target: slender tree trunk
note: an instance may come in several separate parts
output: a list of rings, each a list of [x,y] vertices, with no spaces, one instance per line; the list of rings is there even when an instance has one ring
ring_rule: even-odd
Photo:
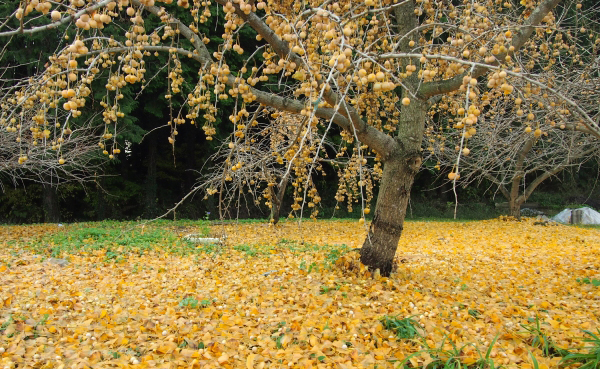
[[[186,151],[187,155],[185,155],[186,166],[185,175],[185,190],[184,188],[185,193],[189,192],[194,186],[197,180],[198,174],[194,170],[198,170],[197,165],[196,145],[198,129],[196,126],[190,125],[186,125],[185,130],[185,139]]]
[[[43,200],[44,222],[47,223],[58,223],[60,220],[60,212],[57,191],[56,187],[49,184],[43,184]]]
[[[151,133],[148,138],[147,174],[145,184],[145,201],[144,218],[152,218],[156,215],[157,179],[157,141],[155,133]]]
[[[281,180],[281,185],[278,189],[277,193],[272,186],[270,189],[271,199],[271,207],[270,220],[273,224],[277,224],[280,218],[280,212],[288,181],[289,177],[287,176]]]
[[[393,261],[402,231],[408,203],[413,182],[422,162],[421,145],[428,106],[426,101],[414,100],[410,105],[403,108],[400,120],[397,140],[399,148],[385,161],[374,216],[366,239],[361,249],[361,262],[372,270],[379,269],[381,276],[389,276],[393,268]]]
[[[103,182],[101,178],[100,178],[98,179],[97,180],[96,189],[97,201],[95,205],[96,220],[99,221],[103,221],[106,217],[106,204],[104,191],[102,187],[102,182]]]

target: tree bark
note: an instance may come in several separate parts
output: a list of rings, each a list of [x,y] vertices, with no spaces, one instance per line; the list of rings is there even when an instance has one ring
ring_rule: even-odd
[[[420,154],[419,156],[400,157],[389,160],[385,163],[374,215],[367,237],[361,249],[361,262],[372,270],[379,269],[382,276],[389,276],[393,268],[393,261],[403,229],[404,219],[412,185],[421,160]]]
[[[428,105],[426,101],[415,99],[410,105],[403,108],[399,126],[399,133],[396,139],[399,148],[385,161],[374,216],[366,239],[361,249],[361,262],[373,271],[379,269],[381,276],[389,276],[393,268],[393,261],[402,232],[407,207],[413,182],[422,162],[421,147],[422,138],[424,134],[425,121]]]
[[[47,223],[59,223],[60,219],[60,212],[57,191],[56,187],[49,184],[43,184],[43,200],[44,222]]]
[[[273,224],[277,224],[280,218],[280,212],[288,182],[289,178],[289,175],[286,175],[281,181],[277,193],[275,192],[274,187],[270,187],[271,201],[271,207],[270,220]]]
[[[522,202],[518,201],[518,199],[509,199],[509,215],[514,217],[519,220],[521,219],[521,215],[520,213]]]

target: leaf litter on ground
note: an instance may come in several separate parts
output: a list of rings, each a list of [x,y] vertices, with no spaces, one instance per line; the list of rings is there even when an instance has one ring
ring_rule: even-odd
[[[70,225],[60,228],[55,225],[0,226],[0,368],[85,368],[394,368],[491,367],[520,368],[595,367],[593,358],[600,348],[600,344],[592,339],[600,327],[600,288],[590,282],[600,278],[600,231],[567,226],[539,227],[531,220],[520,222],[497,219],[478,222],[407,222],[397,253],[397,271],[389,278],[374,275],[358,262],[359,256],[353,249],[360,247],[367,229],[356,221],[325,221],[285,222],[277,226],[253,223],[207,227],[207,222],[159,222],[136,228],[134,223],[108,222]],[[225,244],[197,246],[182,239],[186,233],[227,235]],[[50,257],[67,259],[65,266],[42,262]]]

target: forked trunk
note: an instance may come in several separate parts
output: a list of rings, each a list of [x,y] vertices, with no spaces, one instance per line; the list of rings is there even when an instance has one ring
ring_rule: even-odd
[[[270,222],[275,225],[279,222],[282,203],[283,203],[283,199],[288,182],[289,176],[286,175],[282,180],[278,189],[278,192],[275,191],[274,187],[270,187],[271,210],[270,215]]]
[[[521,215],[520,211],[522,203],[516,200],[509,200],[509,215],[515,217],[515,218],[520,220]]]
[[[272,186],[270,189],[271,199],[271,210],[269,218],[270,222],[274,225],[278,223],[279,222],[280,214],[280,205],[278,201],[277,200],[277,196],[275,191]]]

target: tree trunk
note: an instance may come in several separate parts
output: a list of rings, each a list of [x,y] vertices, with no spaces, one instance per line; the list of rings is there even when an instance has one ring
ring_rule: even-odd
[[[147,174],[145,184],[145,199],[144,218],[149,219],[154,217],[157,212],[156,200],[157,194],[157,140],[154,132],[149,135],[148,140]]]
[[[413,182],[422,162],[421,145],[428,106],[427,102],[415,99],[410,105],[403,108],[400,120],[397,140],[399,148],[385,161],[374,216],[366,239],[361,249],[361,262],[373,271],[379,269],[381,276],[389,276],[393,268],[393,261],[402,231],[408,203]]]
[[[514,217],[519,220],[520,220],[521,216],[521,213],[520,213],[522,202],[521,202],[516,199],[509,199],[508,203],[509,205],[509,215]]]
[[[417,169],[420,164],[420,156],[416,158],[401,158],[390,160],[385,163],[374,215],[367,237],[361,249],[361,262],[372,270],[379,269],[381,275],[388,276],[392,270],[394,257],[403,228],[404,219],[411,189]]]
[[[285,176],[282,180],[278,189],[277,194],[273,187],[270,188],[271,202],[271,207],[270,220],[273,224],[277,224],[280,218],[280,212],[288,181],[289,176]]]
[[[59,223],[60,219],[60,214],[58,196],[56,187],[49,184],[43,184],[43,200],[44,222],[47,223]]]
[[[185,130],[185,143],[186,147],[185,164],[186,165],[184,185],[185,184],[184,193],[188,193],[194,186],[198,178],[197,167],[197,160],[196,145],[198,128],[194,125],[186,125]]]
[[[104,191],[102,187],[102,182],[103,182],[101,178],[98,178],[96,185],[96,190],[97,200],[95,205],[96,221],[103,221],[106,217],[106,203]]]
[[[269,219],[270,223],[274,224],[274,225],[278,223],[280,215],[280,208],[277,194],[273,186],[269,188],[269,189],[271,208]]]

